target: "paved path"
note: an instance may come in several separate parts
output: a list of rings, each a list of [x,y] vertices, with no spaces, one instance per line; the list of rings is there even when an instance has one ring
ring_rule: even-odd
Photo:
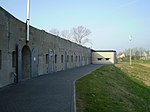
[[[0,89],[0,112],[74,112],[74,82],[81,77],[89,73],[99,67],[101,66],[99,65],[89,65],[87,66],[81,67],[64,71],[42,76],[18,83],[17,85],[13,85],[6,87]]]

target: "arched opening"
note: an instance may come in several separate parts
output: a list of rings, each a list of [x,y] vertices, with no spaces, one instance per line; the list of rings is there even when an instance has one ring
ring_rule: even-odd
[[[22,50],[22,79],[29,79],[31,76],[31,55],[30,48],[28,46],[24,46]]]

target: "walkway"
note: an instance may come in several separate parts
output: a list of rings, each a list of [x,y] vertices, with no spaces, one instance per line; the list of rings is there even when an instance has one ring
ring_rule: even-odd
[[[12,85],[0,89],[0,112],[74,112],[74,82],[81,77],[89,73],[99,67],[101,66],[99,65],[90,65],[82,67],[81,67],[64,71],[42,76],[18,83],[17,85]]]

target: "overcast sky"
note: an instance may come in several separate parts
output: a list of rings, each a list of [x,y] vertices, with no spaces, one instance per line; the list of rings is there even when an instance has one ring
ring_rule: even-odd
[[[133,38],[131,44],[132,47],[142,47],[150,50],[150,0],[31,0],[30,9],[30,24],[35,27],[39,29],[44,29],[42,30],[48,31],[54,28],[61,30],[68,30],[74,27],[80,26],[81,25],[86,27],[90,29],[92,33],[89,37],[92,41],[93,45],[88,45],[86,46],[91,47],[96,50],[109,49],[120,51],[130,47],[129,41],[129,34],[131,34]],[[25,22],[26,20],[26,5],[27,0],[0,0],[0,6],[5,9],[17,18]]]

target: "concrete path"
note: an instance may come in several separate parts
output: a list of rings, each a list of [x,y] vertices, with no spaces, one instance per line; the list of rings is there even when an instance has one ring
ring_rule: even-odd
[[[0,89],[0,112],[74,112],[75,110],[74,105],[74,82],[81,77],[89,73],[99,67],[101,66],[99,65],[89,65],[87,66],[81,67],[64,71],[59,72],[42,76],[18,83],[17,85],[11,85]]]

